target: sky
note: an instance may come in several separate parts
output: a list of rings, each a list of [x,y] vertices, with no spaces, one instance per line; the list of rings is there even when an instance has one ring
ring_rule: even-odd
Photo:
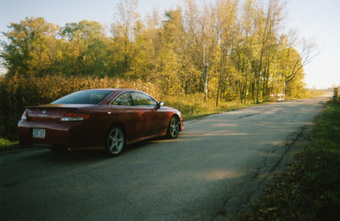
[[[290,0],[287,7],[288,11],[287,28],[297,28],[299,31],[299,36],[308,39],[314,39],[322,52],[314,58],[312,62],[303,68],[306,74],[305,79],[308,88],[315,88],[322,89],[340,85],[340,61],[339,57],[340,49],[340,30],[339,26],[340,22],[340,0]],[[47,22],[57,24],[63,27],[66,23],[77,22],[84,20],[90,20],[99,22],[109,30],[110,25],[113,21],[113,16],[116,11],[116,6],[121,0],[0,0],[0,33],[9,31],[7,27],[11,22],[18,23],[28,17],[43,17]],[[154,8],[158,9],[163,15],[166,10],[179,4],[180,0],[139,0],[137,11],[141,14],[142,18],[148,13],[152,13]],[[6,39],[1,36],[1,41]]]

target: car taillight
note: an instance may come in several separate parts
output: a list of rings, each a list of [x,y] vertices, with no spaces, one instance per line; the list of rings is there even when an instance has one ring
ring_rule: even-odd
[[[80,121],[87,120],[90,116],[89,114],[79,113],[67,113],[63,118],[62,116],[61,121]]]
[[[26,109],[21,118],[23,120],[27,120],[27,112]]]

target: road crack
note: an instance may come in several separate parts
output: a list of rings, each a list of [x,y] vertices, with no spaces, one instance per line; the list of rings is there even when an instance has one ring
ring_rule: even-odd
[[[242,116],[235,118],[235,120],[242,119],[243,118],[250,117],[255,115],[259,115],[261,113],[253,113],[255,114],[250,114]]]

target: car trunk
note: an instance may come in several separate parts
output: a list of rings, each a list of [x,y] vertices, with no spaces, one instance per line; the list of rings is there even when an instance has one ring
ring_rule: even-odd
[[[89,106],[94,106],[92,105],[76,105],[54,104],[50,104],[48,105],[34,106],[30,106],[26,107],[27,120],[30,121],[60,121],[62,117],[64,117],[67,113],[72,112],[77,112],[78,109],[82,107]]]

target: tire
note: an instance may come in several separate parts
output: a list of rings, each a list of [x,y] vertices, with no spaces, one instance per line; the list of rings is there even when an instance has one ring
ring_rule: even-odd
[[[178,137],[180,127],[178,118],[175,116],[173,116],[170,121],[169,124],[167,132],[167,137],[171,139],[177,138],[177,135]]]
[[[120,127],[116,126],[112,126],[114,127],[110,127],[106,135],[105,140],[105,147],[107,151],[110,156],[118,156],[122,151],[125,146],[125,135],[123,131]]]

